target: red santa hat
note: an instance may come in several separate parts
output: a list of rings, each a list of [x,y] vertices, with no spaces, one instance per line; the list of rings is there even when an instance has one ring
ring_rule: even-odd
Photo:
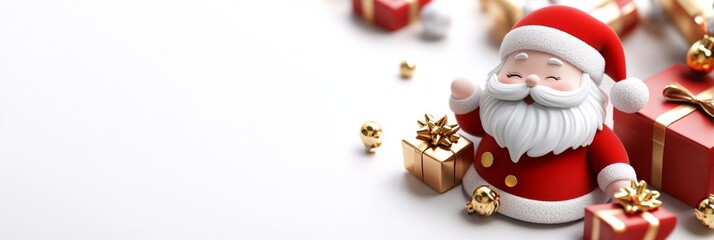
[[[607,25],[580,10],[570,7],[557,5],[543,8],[533,12],[519,21],[505,37],[500,48],[500,55],[503,59],[515,51],[524,50],[533,50],[553,54],[572,64],[589,75],[598,85],[602,82],[603,74],[606,74],[616,82],[609,94],[614,107],[621,111],[630,113],[637,112],[645,106],[649,96],[648,88],[641,80],[633,78],[627,78],[624,52],[619,38],[615,32]]]

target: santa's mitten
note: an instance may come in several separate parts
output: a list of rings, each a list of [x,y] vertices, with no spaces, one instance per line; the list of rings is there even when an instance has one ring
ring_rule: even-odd
[[[479,107],[479,100],[482,93],[481,88],[477,85],[472,84],[470,81],[463,79],[457,79],[452,82],[451,86],[451,90],[452,94],[450,97],[449,102],[450,109],[456,114],[463,114],[471,112]]]

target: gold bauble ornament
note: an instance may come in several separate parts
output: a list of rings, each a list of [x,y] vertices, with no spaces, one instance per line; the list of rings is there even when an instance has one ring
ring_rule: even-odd
[[[369,121],[362,124],[360,132],[360,137],[365,146],[367,152],[374,152],[375,149],[381,146],[382,143],[381,136],[383,132],[380,124],[372,121]]]
[[[695,209],[695,214],[697,218],[698,219],[705,225],[712,229],[714,229],[714,194],[710,194],[707,198],[701,201],[697,209]]]
[[[486,216],[490,216],[497,211],[500,205],[500,198],[499,194],[488,185],[483,185],[476,188],[472,194],[470,200],[466,204],[466,211],[470,214],[478,213],[479,215]]]
[[[412,78],[413,75],[416,69],[416,65],[414,62],[407,60],[403,60],[400,64],[400,74],[402,78],[408,79]]]
[[[686,60],[687,64],[692,71],[703,74],[707,74],[713,70],[714,70],[714,55],[712,51],[714,50],[714,38],[708,35],[704,35],[701,39],[694,43],[690,48],[687,53]]]

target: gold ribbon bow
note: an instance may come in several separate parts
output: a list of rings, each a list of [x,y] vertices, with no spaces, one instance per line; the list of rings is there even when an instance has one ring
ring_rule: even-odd
[[[663,95],[666,100],[676,102],[684,102],[688,103],[695,104],[701,107],[709,116],[714,117],[714,99],[701,99],[684,87],[676,83],[674,83],[666,86],[663,91]]]
[[[447,124],[448,120],[446,115],[437,120],[430,114],[424,114],[425,119],[416,121],[420,127],[417,131],[417,138],[428,143],[430,147],[437,147],[450,148],[452,144],[458,142],[461,136],[455,133],[461,128],[456,124]]]
[[[595,240],[599,240],[601,231],[600,220],[606,223],[617,232],[625,232],[628,226],[620,219],[615,216],[623,212],[629,215],[638,214],[643,219],[649,223],[649,225],[642,239],[647,240],[653,240],[657,238],[657,234],[660,224],[659,218],[649,211],[652,211],[662,206],[662,202],[657,199],[660,195],[659,191],[648,190],[646,181],[632,181],[630,187],[622,188],[614,196],[614,200],[621,205],[624,209],[612,209],[599,211],[595,215],[597,219],[593,222],[591,239]]]
[[[630,214],[634,214],[652,211],[658,208],[662,205],[661,201],[657,199],[661,194],[657,191],[647,189],[647,183],[641,180],[640,182],[632,181],[630,187],[623,188],[614,195],[616,202],[623,206],[625,213]]]
[[[671,101],[687,103],[693,104],[683,104],[659,115],[655,120],[653,132],[652,168],[651,185],[658,187],[662,187],[662,178],[664,155],[665,137],[668,126],[697,110],[698,105],[710,116],[714,117],[714,100],[710,99],[714,97],[714,86],[696,95],[692,93],[684,87],[676,83],[666,85],[663,91],[663,95],[666,100]]]

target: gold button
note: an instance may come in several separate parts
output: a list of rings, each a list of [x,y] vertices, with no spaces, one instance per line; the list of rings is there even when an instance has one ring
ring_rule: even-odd
[[[509,175],[505,178],[505,182],[506,186],[510,187],[514,187],[517,183],[517,178],[513,175]]]
[[[481,163],[483,167],[487,168],[491,166],[492,166],[493,162],[493,157],[492,153],[487,151],[488,152],[483,153],[481,157]]]

